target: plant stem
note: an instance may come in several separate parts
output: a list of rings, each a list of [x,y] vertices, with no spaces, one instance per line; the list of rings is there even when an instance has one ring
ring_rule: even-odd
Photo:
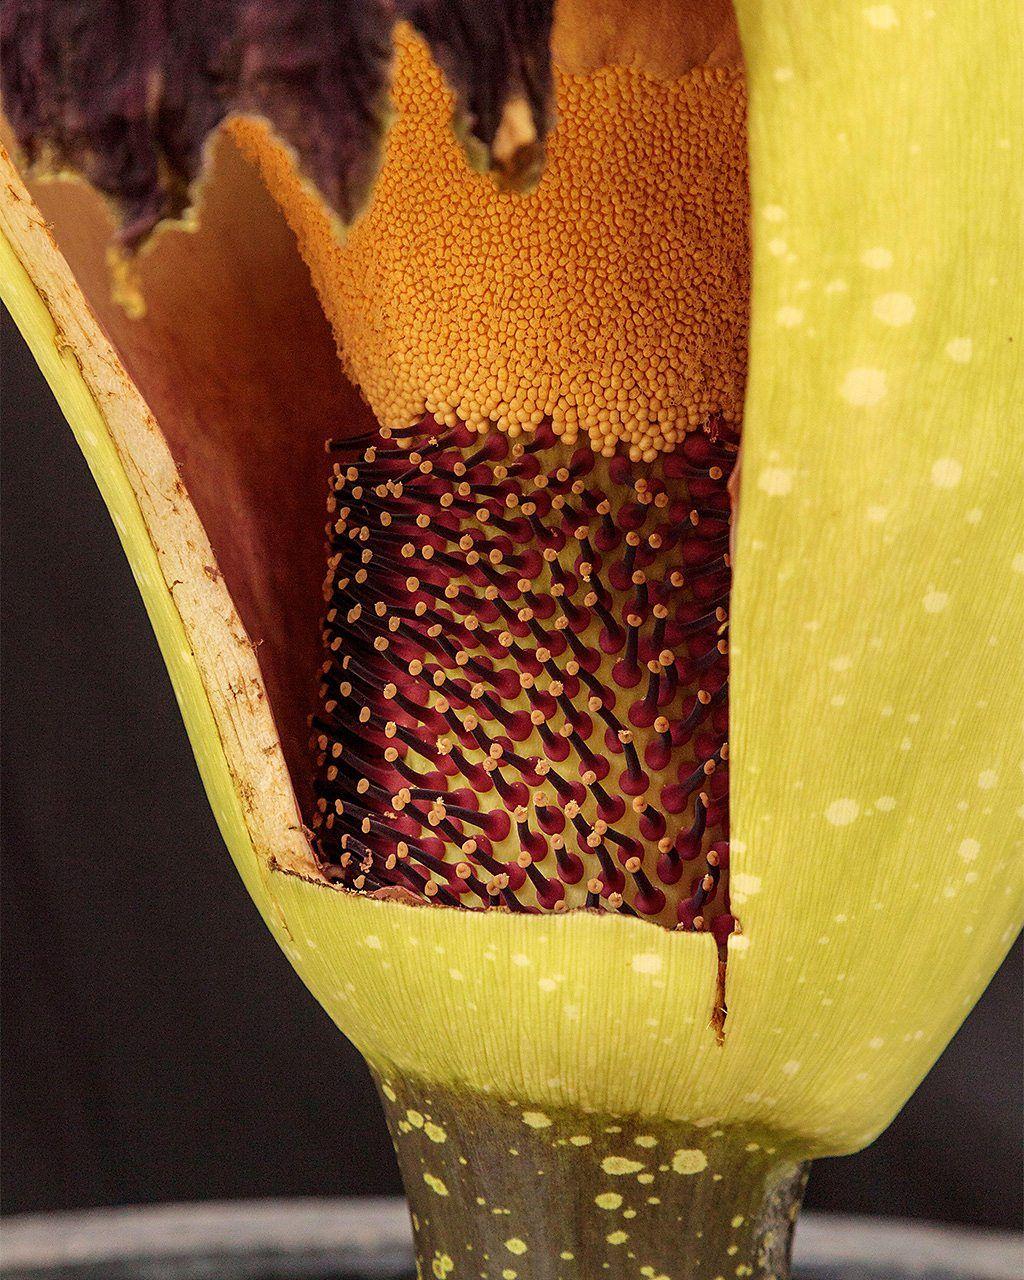
[[[426,1280],[627,1280],[730,1280],[734,1277],[787,1280],[792,1236],[808,1168],[778,1136],[700,1124],[552,1108],[403,1079],[384,1072],[378,1079],[411,1210],[420,1275]]]

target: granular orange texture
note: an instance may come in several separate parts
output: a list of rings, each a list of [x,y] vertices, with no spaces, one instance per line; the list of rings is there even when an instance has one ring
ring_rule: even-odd
[[[298,181],[288,155],[254,123],[240,120],[232,126],[245,147],[257,154],[269,185],[292,223],[349,371],[383,425],[403,428],[428,410],[452,425],[457,417],[480,431],[493,424],[515,436],[548,418],[567,443],[586,432],[606,456],[625,444],[632,458],[650,460],[715,412],[734,422],[741,414],[746,361],[749,254],[744,82],[740,69],[702,68],[671,82],[618,66],[579,76],[556,72],[558,117],[543,178],[533,195],[500,192],[490,178],[472,171],[450,129],[451,98],[422,44],[402,36],[392,92],[397,112],[372,202],[341,244],[321,203]]]

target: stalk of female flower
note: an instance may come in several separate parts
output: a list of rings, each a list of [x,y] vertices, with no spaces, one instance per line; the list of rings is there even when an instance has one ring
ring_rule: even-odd
[[[808,1159],[858,1149],[886,1126],[972,1005],[1019,927],[1021,895],[1012,842],[1019,806],[1021,552],[1012,404],[1017,403],[1020,46],[1012,7],[835,4],[823,15],[786,0],[660,4],[229,4],[212,11],[140,4],[128,19],[100,0],[51,9],[11,0],[3,19],[3,105],[22,172],[5,158],[3,295],[42,363],[100,484],[150,610],[222,832],[268,927],[377,1077],[411,1204],[421,1273],[438,1277],[784,1277]],[[309,1086],[326,1105],[345,1107],[344,1082],[324,1082],[311,1063]]]

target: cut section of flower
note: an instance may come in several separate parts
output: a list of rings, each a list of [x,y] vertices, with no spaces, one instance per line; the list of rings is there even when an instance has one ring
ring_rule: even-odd
[[[312,821],[322,868],[331,879],[364,890],[394,886],[439,904],[551,910],[598,905],[690,928],[710,923],[723,943],[731,922],[717,885],[728,863],[727,625],[729,500],[725,481],[735,459],[735,436],[718,422],[690,435],[670,459],[639,474],[625,458],[603,461],[587,444],[568,450],[544,423],[518,441],[429,420],[406,433],[338,442],[329,514],[331,547],[320,710],[313,719],[317,798]]]

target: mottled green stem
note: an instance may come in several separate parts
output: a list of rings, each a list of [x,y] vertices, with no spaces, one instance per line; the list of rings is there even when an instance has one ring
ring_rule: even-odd
[[[786,1143],[771,1135],[720,1127],[711,1121],[697,1125],[530,1105],[380,1074],[379,1082],[411,1209],[420,1276],[425,1280],[727,1280],[737,1277],[783,1280],[789,1276],[791,1239],[806,1179],[806,1168]]]

